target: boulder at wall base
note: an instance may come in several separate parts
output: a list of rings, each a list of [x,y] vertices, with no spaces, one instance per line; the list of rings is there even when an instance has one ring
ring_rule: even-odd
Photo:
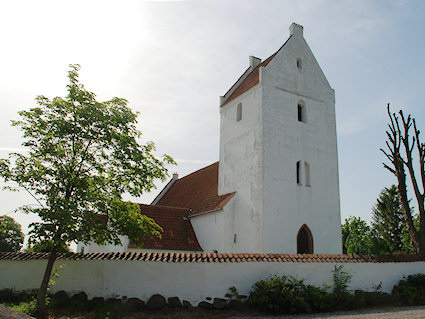
[[[65,291],[62,290],[57,292],[50,297],[54,300],[62,301],[67,300],[68,300],[69,296],[68,295]]]
[[[187,300],[183,300],[182,304],[183,308],[188,309],[192,308],[192,304],[188,301]]]
[[[198,304],[198,308],[209,309],[213,309],[213,304],[210,303],[206,301],[202,301]]]
[[[12,301],[13,299],[13,293],[11,289],[2,289],[4,290],[0,290],[0,301]]]
[[[166,305],[166,299],[162,295],[156,294],[152,296],[151,296],[147,303],[146,304],[146,308],[151,309],[161,309],[165,307]]]
[[[91,304],[95,307],[101,306],[103,305],[105,301],[103,297],[96,297],[92,298],[90,302],[91,302]]]
[[[73,295],[69,300],[71,304],[75,304],[88,302],[87,301],[87,294],[84,292],[80,292],[78,293]]]
[[[131,310],[136,311],[140,311],[144,308],[145,304],[146,303],[142,300],[141,300],[138,298],[132,297],[134,298],[129,298],[126,303],[130,309]]]
[[[168,300],[168,305],[172,308],[182,308],[182,304],[179,298],[177,297],[169,297]]]
[[[214,298],[213,304],[213,308],[216,309],[221,310],[226,308],[227,307],[226,300],[224,299],[218,298]]]
[[[52,303],[57,306],[62,306],[67,304],[69,299],[69,298],[68,294],[64,291],[59,291],[57,292],[51,296]]]

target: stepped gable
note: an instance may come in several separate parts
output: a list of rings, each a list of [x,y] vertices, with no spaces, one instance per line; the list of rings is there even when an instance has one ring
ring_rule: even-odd
[[[73,253],[59,254],[57,259],[84,260],[112,260],[135,261],[166,262],[183,263],[181,262],[204,263],[228,263],[251,262],[292,262],[315,263],[384,263],[417,262],[425,261],[425,255],[395,255],[391,256],[387,255],[376,256],[370,255],[320,254],[268,254],[246,253],[192,253],[160,252],[111,252],[109,253],[91,253],[83,254]],[[48,259],[50,253],[0,252],[0,260],[39,260]]]
[[[143,240],[143,249],[159,249],[174,250],[197,251],[202,251],[190,221],[187,217],[190,211],[189,209],[154,205],[149,205],[139,204],[142,214],[155,220],[155,222],[163,228],[163,232],[161,234],[161,238],[156,237],[150,238],[146,236]],[[129,248],[137,248],[134,244],[130,243]]]
[[[188,216],[192,216],[201,213],[218,210],[224,207],[230,199],[234,196],[235,192],[222,195],[218,195],[218,177],[219,163],[216,162],[175,181],[170,188],[158,202],[157,205],[174,207],[187,208],[191,210]]]

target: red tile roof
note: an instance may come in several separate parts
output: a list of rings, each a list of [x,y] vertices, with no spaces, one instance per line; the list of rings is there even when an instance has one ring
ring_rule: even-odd
[[[276,262],[333,263],[383,263],[406,262],[421,262],[425,261],[425,255],[396,255],[392,256],[386,255],[377,256],[369,255],[320,254],[282,254],[228,253],[204,253],[146,252],[128,252],[124,253],[114,252],[109,253],[91,253],[83,254],[73,253],[59,254],[57,259],[90,260],[121,260],[167,262],[183,263],[181,262],[224,263],[249,262]],[[33,260],[48,259],[50,253],[10,252],[0,252],[0,260]]]
[[[141,213],[155,220],[155,222],[163,228],[163,232],[161,234],[161,238],[156,237],[152,238],[147,237],[143,239],[143,248],[152,249],[183,250],[190,251],[202,251],[194,231],[190,222],[187,218],[190,210],[186,208],[181,208],[153,205],[148,205],[140,204]],[[136,248],[136,246],[131,244],[128,248]]]
[[[257,66],[245,79],[245,80],[240,83],[238,87],[226,100],[221,106],[225,105],[226,104],[235,98],[247,91],[254,86],[259,82],[259,68],[262,67],[266,66],[273,58],[276,54],[278,52],[276,52],[273,54],[268,58]],[[233,87],[233,86],[228,90],[230,91]]]
[[[209,211],[220,209],[234,196],[235,192],[219,196],[218,193],[218,175],[219,163],[218,162],[203,168],[177,180],[166,193],[158,202],[157,205],[166,206],[185,208],[191,209],[190,216]]]
[[[269,63],[275,56],[288,42],[291,37],[289,37],[287,41],[274,53],[255,68],[238,86],[238,87],[229,97],[225,99],[225,102],[220,106],[222,106],[226,104],[240,95],[247,91],[258,83],[259,83],[259,68],[262,67],[267,66]],[[226,92],[225,96],[229,93],[236,84],[237,86],[238,79],[232,87]]]

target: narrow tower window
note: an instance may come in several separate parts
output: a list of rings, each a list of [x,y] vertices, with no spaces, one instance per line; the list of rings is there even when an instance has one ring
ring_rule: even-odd
[[[296,164],[296,176],[297,184],[301,184],[301,161],[298,161]]]
[[[297,63],[297,67],[300,71],[302,68],[302,60],[299,58],[297,58],[296,65]]]
[[[297,105],[298,117],[298,121],[302,122],[306,122],[306,115],[305,106],[304,102],[300,100]]]
[[[237,121],[240,121],[242,118],[242,103],[239,103],[237,106]]]
[[[300,254],[313,254],[314,250],[313,249],[313,239],[312,234],[310,230],[306,224],[304,224],[300,229],[298,232],[297,237],[297,253]]]
[[[307,186],[311,186],[310,168],[310,167],[309,163],[305,162],[305,185]]]

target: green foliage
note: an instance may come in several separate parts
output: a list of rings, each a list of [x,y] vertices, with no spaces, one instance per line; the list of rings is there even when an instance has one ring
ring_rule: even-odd
[[[404,304],[409,305],[425,305],[425,274],[418,274],[414,275],[411,275],[406,278],[408,279],[400,280],[397,286],[395,286],[393,290],[393,294],[397,295]]]
[[[374,244],[374,237],[371,229],[364,220],[359,217],[352,216],[345,220],[345,222],[342,226],[342,231],[343,249],[344,253],[353,254],[371,254],[375,253]]]
[[[305,312],[309,313],[314,312],[329,310],[332,305],[332,296],[323,289],[310,285],[306,285],[303,281],[290,276],[283,275],[282,277],[274,276],[264,280],[255,283],[248,299],[248,304],[257,308],[263,311],[275,313],[296,313]]]
[[[22,246],[24,240],[24,236],[21,230],[21,226],[15,222],[13,218],[3,215],[5,216],[0,216],[0,252],[16,252],[20,250]]]
[[[28,247],[24,250],[27,252],[49,252],[52,250],[53,246],[53,241],[49,240],[46,241],[29,243],[29,247]],[[66,253],[70,252],[70,250],[68,246],[64,245],[60,246],[56,246],[56,248],[57,252],[62,253]]]
[[[344,266],[342,265],[338,266],[336,265],[334,266],[333,275],[333,293],[337,298],[341,298],[348,294],[349,294],[348,288],[351,282],[353,275],[350,270],[344,270]]]
[[[379,195],[376,203],[372,209],[372,227],[376,235],[377,246],[379,247],[378,253],[384,254],[405,253],[414,253],[414,248],[411,243],[403,210],[399,197],[396,185],[392,185],[388,188],[384,188]]]
[[[37,214],[42,221],[30,224],[30,244],[51,242],[53,246],[37,298],[38,307],[42,310],[52,266],[58,250],[73,242],[121,245],[120,235],[125,235],[140,248],[142,245],[144,236],[160,236],[161,228],[155,221],[141,214],[139,205],[123,201],[122,194],[127,193],[135,197],[153,189],[155,179],[165,180],[168,175],[166,165],[175,163],[171,157],[164,154],[161,160],[154,156],[155,147],[153,143],[139,144],[141,133],[136,127],[137,115],[127,106],[128,102],[124,99],[116,97],[104,102],[98,102],[94,93],[87,91],[78,78],[79,65],[71,65],[68,73],[69,83],[67,87],[68,94],[65,98],[56,97],[51,100],[40,95],[36,99],[38,106],[25,111],[19,112],[20,120],[12,121],[12,125],[18,127],[23,133],[23,145],[28,152],[22,154],[10,153],[9,158],[0,160],[0,175],[10,185],[5,188],[12,190],[25,189],[38,201],[39,206],[25,206],[22,211]],[[19,188],[9,186],[17,184]]]
[[[19,112],[21,119],[11,124],[21,129],[24,139],[23,146],[29,151],[24,154],[11,153],[8,159],[0,160],[0,175],[8,182],[14,182],[32,194],[39,201],[40,207],[29,206],[24,207],[24,211],[38,214],[42,222],[31,223],[30,242],[53,242],[56,247],[63,247],[72,242],[82,241],[87,243],[92,240],[98,244],[120,244],[119,235],[127,235],[140,246],[144,235],[152,236],[160,234],[161,228],[151,219],[141,216],[139,206],[134,204],[123,202],[121,195],[125,192],[137,197],[153,188],[155,179],[165,180],[168,175],[165,165],[174,162],[171,157],[164,155],[162,161],[153,155],[155,148],[151,141],[142,146],[137,141],[142,133],[136,129],[137,115],[127,107],[128,102],[120,97],[103,102],[96,101],[95,94],[86,90],[79,82],[78,75],[79,65],[70,65],[68,91],[66,98],[56,97],[51,100],[43,96],[35,98],[39,106]],[[102,222],[98,215],[108,216],[108,223]]]

